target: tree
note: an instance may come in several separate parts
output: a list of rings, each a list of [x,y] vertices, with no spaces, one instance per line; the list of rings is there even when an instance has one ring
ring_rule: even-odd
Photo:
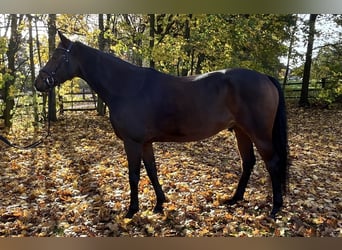
[[[34,56],[33,49],[34,45],[33,38],[32,29],[33,31],[32,24],[32,15],[28,14],[27,16],[28,18],[29,38],[29,48],[30,68],[31,75],[30,79],[32,88],[33,107],[34,111],[34,121],[36,125],[38,122],[38,112],[37,95],[35,87],[34,88],[35,72]]]
[[[322,90],[318,94],[315,99],[316,103],[324,106],[328,106],[334,103],[342,103],[342,63],[341,65],[342,57],[342,40],[337,38],[341,37],[342,31],[341,29],[342,25],[342,15],[323,15],[319,17],[319,22],[330,23],[331,30],[330,32],[320,31],[323,33],[319,38],[325,37],[326,41],[323,45],[315,46],[317,53],[316,57],[312,59],[311,74],[311,78],[321,80],[322,84]],[[331,24],[335,24],[336,30]]]
[[[231,51],[231,67],[246,67],[276,76],[279,72],[281,65],[278,57],[285,55],[288,51],[287,46],[284,45],[284,41],[288,40],[290,36],[288,27],[293,21],[292,15],[259,14],[245,14],[241,15],[231,15],[223,16],[228,24],[229,36]]]
[[[98,46],[101,51],[105,51],[106,45],[105,33],[106,31],[104,23],[103,13],[98,15],[99,28],[98,45]],[[97,103],[97,111],[100,116],[104,116],[105,114],[105,105],[102,99],[98,96]]]
[[[245,67],[257,70],[277,76],[281,65],[278,57],[286,54],[287,48],[284,43],[290,36],[288,27],[293,23],[293,15],[262,15],[192,14],[174,14],[170,15],[164,14],[157,14],[155,18],[154,46],[152,52],[152,58],[155,63],[155,68],[168,73],[180,75],[191,74],[197,74],[224,68],[237,67]]]
[[[14,106],[14,85],[16,78],[16,55],[19,50],[20,46],[21,38],[21,30],[20,26],[23,19],[23,15],[11,14],[10,17],[10,22],[11,32],[7,50],[6,52],[8,63],[8,75],[6,78],[4,85],[4,94],[5,106],[4,113],[5,127],[11,127],[12,123],[13,110]]]
[[[294,44],[296,39],[296,33],[298,29],[297,22],[298,18],[298,14],[295,14],[293,18],[293,23],[290,24],[288,28],[289,28],[289,32],[290,36],[289,40],[289,46],[288,50],[286,66],[283,82],[283,89],[284,89],[288,79],[290,68],[290,61],[292,57]]]
[[[186,58],[184,59],[190,59],[191,55],[193,52],[193,48],[190,41],[191,31],[190,22],[192,18],[192,14],[188,14],[184,22],[184,31],[183,35],[184,43],[183,49],[185,53]],[[189,74],[192,75],[193,69],[193,60],[189,60],[192,62],[190,63],[183,63],[181,70],[177,70],[179,71],[181,76],[185,76]]]
[[[154,48],[155,36],[155,14],[148,14],[149,20],[149,65],[151,68],[155,68],[155,62],[152,57],[152,52]]]
[[[304,67],[303,75],[303,79],[300,98],[299,102],[299,106],[304,107],[306,107],[310,105],[308,98],[308,94],[310,77],[311,68],[312,56],[313,47],[315,34],[315,24],[318,14],[310,14],[310,17],[308,23],[308,33],[307,48]]]
[[[6,60],[6,53],[8,48],[8,44],[7,31],[9,27],[7,27],[11,24],[9,22],[7,26],[5,29],[5,34],[0,37],[0,84],[0,94],[1,114],[0,118],[2,119],[4,118],[3,114],[4,110],[4,105],[2,101],[3,100],[5,100],[5,85],[6,79],[8,74],[6,64],[5,66]],[[6,19],[6,15],[4,14],[0,17],[4,20]]]
[[[56,14],[49,14],[48,19],[48,38],[49,54],[49,58],[52,56],[53,52],[56,47],[56,43],[55,38],[57,32],[56,23]],[[48,103],[48,112],[49,120],[52,121],[57,121],[56,101],[56,91],[54,87],[49,94]]]
[[[129,14],[123,14],[122,17],[124,21],[123,23],[123,27],[126,32],[128,32],[129,36],[125,39],[126,41],[126,47],[128,44],[128,52],[127,54],[128,60],[135,64],[139,66],[143,66],[142,49],[143,43],[145,30],[146,28],[147,18],[145,15]]]
[[[316,79],[327,78],[331,78],[335,74],[342,71],[342,66],[341,62],[342,58],[342,42],[341,38],[342,34],[342,21],[338,22],[342,19],[342,15],[331,15],[323,14],[325,15],[320,15],[316,25],[318,30],[317,32],[320,32],[319,39],[325,42],[314,46],[313,50],[316,50],[316,56],[312,59],[311,74],[312,78]],[[332,28],[328,29],[324,28],[324,30],[318,25],[321,23],[327,24],[325,25]],[[335,23],[335,27],[333,26]]]
[[[295,25],[296,15],[252,14],[235,15],[229,14],[111,14],[89,15],[82,14],[74,15],[26,15],[27,19],[22,15],[3,15],[0,19],[1,24],[0,53],[0,85],[1,95],[7,100],[1,103],[8,126],[13,115],[17,115],[13,97],[23,89],[31,89],[32,79],[36,72],[48,58],[47,45],[50,53],[56,48],[55,40],[56,26],[68,35],[73,34],[72,39],[80,40],[91,46],[116,55],[137,65],[149,66],[163,72],[178,75],[198,74],[223,68],[246,67],[276,76],[283,67],[279,60],[280,56],[288,55],[287,69],[289,69],[289,61],[295,58],[297,39],[302,39],[296,29],[301,30]],[[323,77],[332,77],[337,80],[341,76],[340,57],[341,46],[340,42],[331,42],[331,33],[336,37],[336,32],[321,30],[316,22],[317,30],[322,34],[319,38],[326,41],[313,49],[317,58],[312,58],[311,77],[319,80]],[[56,109],[56,96],[55,92],[47,109],[43,108],[43,112],[48,111],[53,120],[57,120]],[[71,87],[76,89],[79,85],[68,82],[55,89],[58,94],[69,93]],[[330,21],[335,21],[337,25],[341,25],[342,15],[329,15]],[[40,30],[42,22],[47,27],[48,35]],[[325,16],[320,15],[318,21],[324,21]],[[100,101],[97,106],[99,110],[103,110]],[[43,101],[45,108],[47,100],[45,95]],[[20,37],[21,31],[28,36]],[[303,83],[304,98],[305,88],[309,88]],[[301,68],[299,76],[304,72]],[[299,14],[298,25],[301,20]]]
[[[156,69],[169,73],[179,75],[185,75],[197,73],[201,70],[201,62],[204,60],[204,53],[200,52],[210,39],[204,40],[199,34],[199,23],[204,23],[205,15],[183,14],[150,14],[150,38],[149,57]],[[203,56],[197,56],[200,54]]]

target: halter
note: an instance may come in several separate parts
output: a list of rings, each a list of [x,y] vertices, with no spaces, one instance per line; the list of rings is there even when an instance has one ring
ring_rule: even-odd
[[[57,48],[54,50],[61,50],[65,52],[64,57],[64,61],[60,61],[60,62],[57,66],[54,71],[50,72],[46,71],[44,68],[39,71],[49,75],[44,79],[43,80],[49,87],[51,90],[55,85],[56,81],[55,76],[57,71],[63,63],[65,63],[69,64],[69,55],[71,51],[72,45],[73,47],[73,42],[70,42],[70,43],[67,49],[63,48]]]

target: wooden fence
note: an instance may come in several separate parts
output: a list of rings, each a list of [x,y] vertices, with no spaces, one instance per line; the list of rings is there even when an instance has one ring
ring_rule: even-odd
[[[67,93],[62,96],[59,96],[59,109],[62,114],[65,111],[79,111],[96,110],[97,106],[97,94],[88,89],[82,89],[81,92],[76,92]]]
[[[301,92],[302,84],[302,82],[289,82],[284,86],[286,87],[282,86],[284,91],[285,98],[293,100],[293,99],[297,99],[299,100]],[[312,99],[316,98],[318,94],[322,89],[326,87],[327,84],[329,84],[329,82],[327,82],[323,80],[323,81],[318,82],[309,84],[308,98],[311,99]]]
[[[96,110],[97,104],[97,94],[88,90],[84,89],[80,92],[74,93],[68,93],[62,96],[60,100],[60,108],[59,108],[61,112],[68,111],[79,111],[92,110]],[[302,86],[302,82],[288,82],[285,86],[284,90],[285,98],[291,100],[299,100]],[[323,81],[312,83],[309,86],[309,94],[308,92],[309,99],[313,99],[317,97],[318,93],[329,83],[323,79]]]
[[[96,110],[97,106],[97,96],[94,92],[89,89],[83,89],[79,92],[73,92],[61,95],[57,97],[59,105],[58,110],[62,113],[66,111],[81,111]],[[299,100],[302,84],[302,82],[288,82],[285,86],[284,90],[285,98],[289,100]],[[309,99],[313,99],[313,98],[317,97],[318,93],[330,83],[323,79],[321,81],[309,84]],[[29,106],[32,106],[32,104],[27,104],[23,105],[18,104],[20,105],[16,105],[16,108],[21,108]],[[4,101],[0,97],[0,106],[2,106]],[[22,94],[21,97],[28,94]],[[2,114],[0,114],[0,119],[2,118]],[[38,104],[41,106],[41,103]]]

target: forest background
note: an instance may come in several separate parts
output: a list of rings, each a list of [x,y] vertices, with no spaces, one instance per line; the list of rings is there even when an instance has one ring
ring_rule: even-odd
[[[276,77],[282,82],[284,89],[291,80],[303,83],[296,87],[301,89],[299,104],[307,107],[310,103],[309,89],[314,87],[324,85],[313,101],[328,105],[341,101],[341,77],[342,67],[341,63],[342,46],[341,37],[342,15],[317,14],[307,15],[290,14],[286,15],[266,14],[243,15],[219,14],[214,15],[204,14],[88,14],[71,15],[61,14],[44,14],[40,15],[26,14],[1,14],[0,21],[0,115],[3,120],[2,127],[10,128],[15,117],[31,116],[28,121],[36,125],[46,118],[47,97],[36,93],[33,82],[39,70],[48,59],[56,45],[56,31],[61,30],[72,39],[81,41],[91,46],[115,55],[137,65],[155,68],[166,73],[177,75],[193,75],[224,68],[244,67],[260,71]],[[58,87],[49,105],[50,119],[56,120],[64,94],[77,91],[88,86],[80,78]],[[102,102],[98,99],[97,106],[98,113],[103,115],[105,110]],[[325,81],[330,82],[326,86]]]

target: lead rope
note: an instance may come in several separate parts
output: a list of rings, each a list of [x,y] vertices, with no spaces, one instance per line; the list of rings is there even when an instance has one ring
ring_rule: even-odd
[[[50,116],[48,111],[48,119],[47,134],[39,140],[32,143],[28,145],[24,146],[17,145],[13,143],[12,143],[6,138],[1,135],[0,136],[0,140],[9,146],[14,148],[26,150],[34,148],[43,143],[45,139],[51,135],[50,126],[51,128],[51,121]],[[49,93],[48,98],[51,100],[52,91],[49,91]]]

